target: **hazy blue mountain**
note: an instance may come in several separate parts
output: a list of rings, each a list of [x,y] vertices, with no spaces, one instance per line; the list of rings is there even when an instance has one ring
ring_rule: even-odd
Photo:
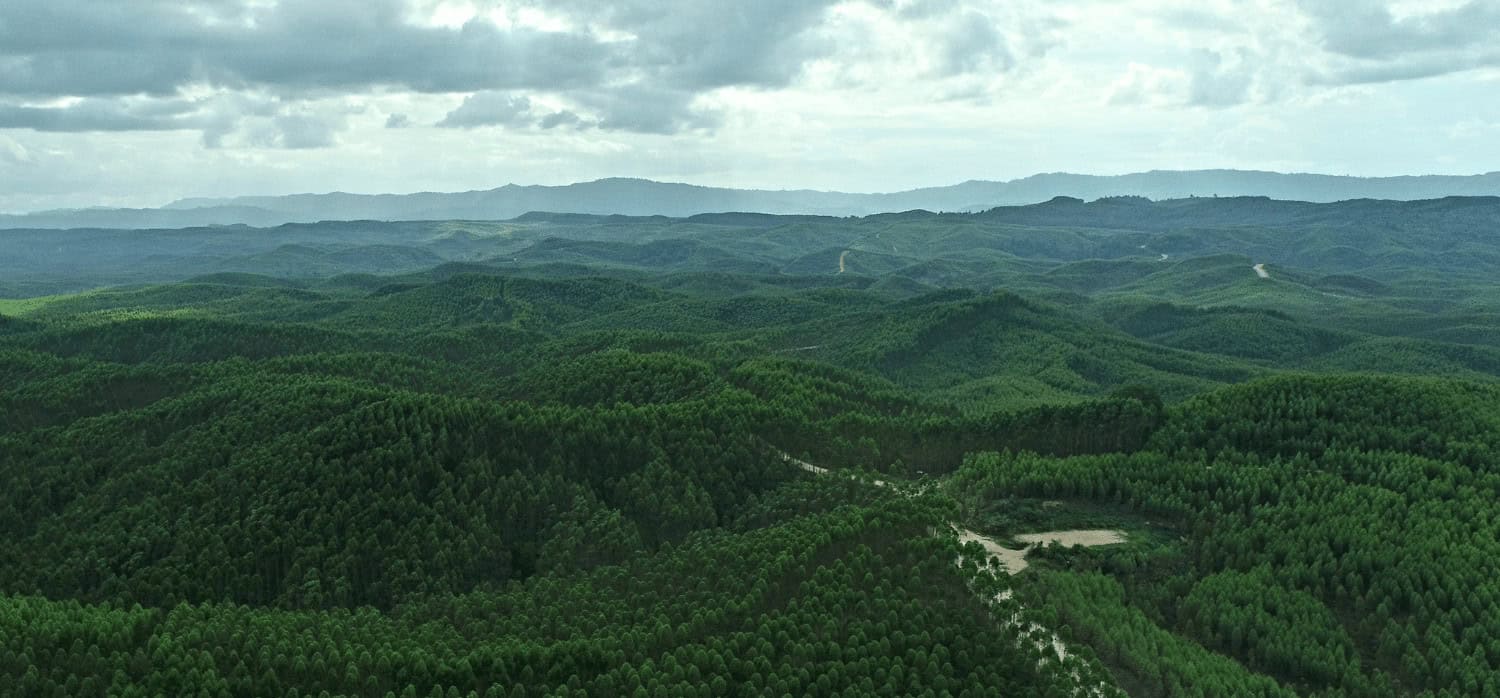
[[[1500,196],[1500,173],[1469,176],[1418,176],[1373,178],[1226,170],[1157,171],[1116,176],[1043,174],[1006,182],[979,181],[893,193],[865,194],[803,190],[744,190],[617,178],[559,186],[505,186],[485,191],[367,195],[340,193],[213,199],[183,199],[158,209],[83,209],[0,216],[0,228],[165,228],[235,224],[263,226],[331,220],[505,220],[533,211],[588,214],[655,215],[683,217],[706,213],[739,212],[857,216],[921,209],[936,211],[975,211],[992,207],[1040,203],[1061,196],[1090,200],[1118,196],[1141,196],[1157,200],[1196,197],[1260,196],[1295,201],[1328,202],[1354,199],[1418,200],[1457,196]]]
[[[1214,271],[1203,278],[1248,280],[1251,262],[1305,270],[1311,287],[1347,296],[1350,283],[1360,295],[1380,291],[1379,285],[1436,273],[1488,281],[1500,258],[1494,231],[1500,228],[1500,197],[1454,197],[1417,201],[1355,200],[1330,203],[1283,201],[1260,197],[1207,197],[1153,201],[1140,197],[1110,197],[1092,201],[1061,196],[1039,204],[995,207],[974,213],[936,213],[918,210],[857,217],[732,213],[683,217],[532,213],[501,221],[329,221],[260,227],[217,225],[175,229],[41,228],[0,230],[0,298],[44,295],[121,284],[173,281],[206,274],[245,273],[288,278],[326,278],[343,274],[404,274],[446,263],[509,268],[580,265],[649,274],[680,272],[816,275],[899,275],[908,282],[935,287],[1013,286],[1022,275],[1056,273],[1040,282],[1049,288],[1088,292],[1128,283],[1193,258],[1233,256],[1229,271]]]

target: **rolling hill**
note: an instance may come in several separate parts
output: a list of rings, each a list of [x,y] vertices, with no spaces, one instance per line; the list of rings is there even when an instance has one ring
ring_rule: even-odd
[[[857,216],[913,210],[962,211],[1039,203],[1059,197],[1144,197],[1157,200],[1196,197],[1259,197],[1318,202],[1358,199],[1416,200],[1458,196],[1500,196],[1500,174],[1371,178],[1231,170],[1192,171],[1155,171],[1114,176],[1050,173],[1008,181],[977,181],[891,193],[863,194],[825,191],[732,189],[619,178],[557,186],[515,185],[470,192],[363,195],[343,193],[184,199],[153,209],[86,209],[0,215],[0,228],[140,228],[243,224],[260,226],[333,220],[504,220],[535,211],[579,214],[682,217],[729,212],[802,215]]]

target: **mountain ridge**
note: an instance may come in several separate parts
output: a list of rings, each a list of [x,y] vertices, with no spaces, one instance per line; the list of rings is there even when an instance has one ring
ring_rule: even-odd
[[[1007,181],[970,180],[956,184],[883,193],[857,193],[803,189],[740,189],[620,177],[561,185],[508,185],[485,190],[397,194],[307,193],[286,195],[180,199],[158,208],[119,209],[89,208],[0,215],[0,228],[163,228],[241,224],[264,226],[332,220],[509,220],[530,212],[686,217],[700,214],[733,212],[790,215],[860,216],[924,209],[932,211],[977,211],[995,207],[1043,203],[1062,196],[1084,200],[1131,196],[1155,200],[1253,196],[1318,203],[1363,199],[1410,201],[1458,196],[1500,196],[1500,171],[1474,175],[1412,175],[1376,177],[1215,169],[1211,170],[1157,170],[1119,175],[1044,173]]]

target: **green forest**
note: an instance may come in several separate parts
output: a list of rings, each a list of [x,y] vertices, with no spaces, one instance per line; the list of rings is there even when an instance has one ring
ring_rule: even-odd
[[[1500,296],[1491,274],[1500,257],[1500,199],[1315,204],[1228,198],[1065,200],[965,214],[911,213],[852,218],[731,214],[677,218],[530,214],[511,221],[353,222],[166,230],[0,230],[0,696],[560,697],[565,696],[1246,696],[1500,698]]]

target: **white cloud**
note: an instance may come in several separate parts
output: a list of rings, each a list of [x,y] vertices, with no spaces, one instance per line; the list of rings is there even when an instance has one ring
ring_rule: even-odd
[[[532,123],[535,119],[531,112],[531,101],[527,96],[497,92],[480,92],[468,96],[459,107],[448,113],[437,125],[441,127],[454,128],[472,128],[490,126],[517,126]]]
[[[23,145],[11,138],[0,136],[0,160],[14,165],[31,164],[34,160],[31,154]]]
[[[0,164],[8,178],[24,166],[28,181],[0,195],[0,209],[103,203],[156,204],[181,196],[320,190],[385,191],[486,188],[510,181],[555,183],[623,174],[715,184],[885,190],[1059,170],[1109,172],[1176,167],[1287,167],[1366,174],[1493,169],[1500,153],[1490,125],[1500,122],[1500,0],[769,0],[757,4],[692,0],[339,0],[328,3],[149,0],[106,8],[85,0],[15,0],[0,5]],[[1399,141],[1370,134],[1401,132]]]
[[[1178,104],[1185,101],[1189,79],[1187,73],[1181,70],[1160,68],[1145,64],[1132,62],[1128,66],[1125,73],[1109,85],[1104,102],[1109,105],[1147,105],[1160,106]]]

